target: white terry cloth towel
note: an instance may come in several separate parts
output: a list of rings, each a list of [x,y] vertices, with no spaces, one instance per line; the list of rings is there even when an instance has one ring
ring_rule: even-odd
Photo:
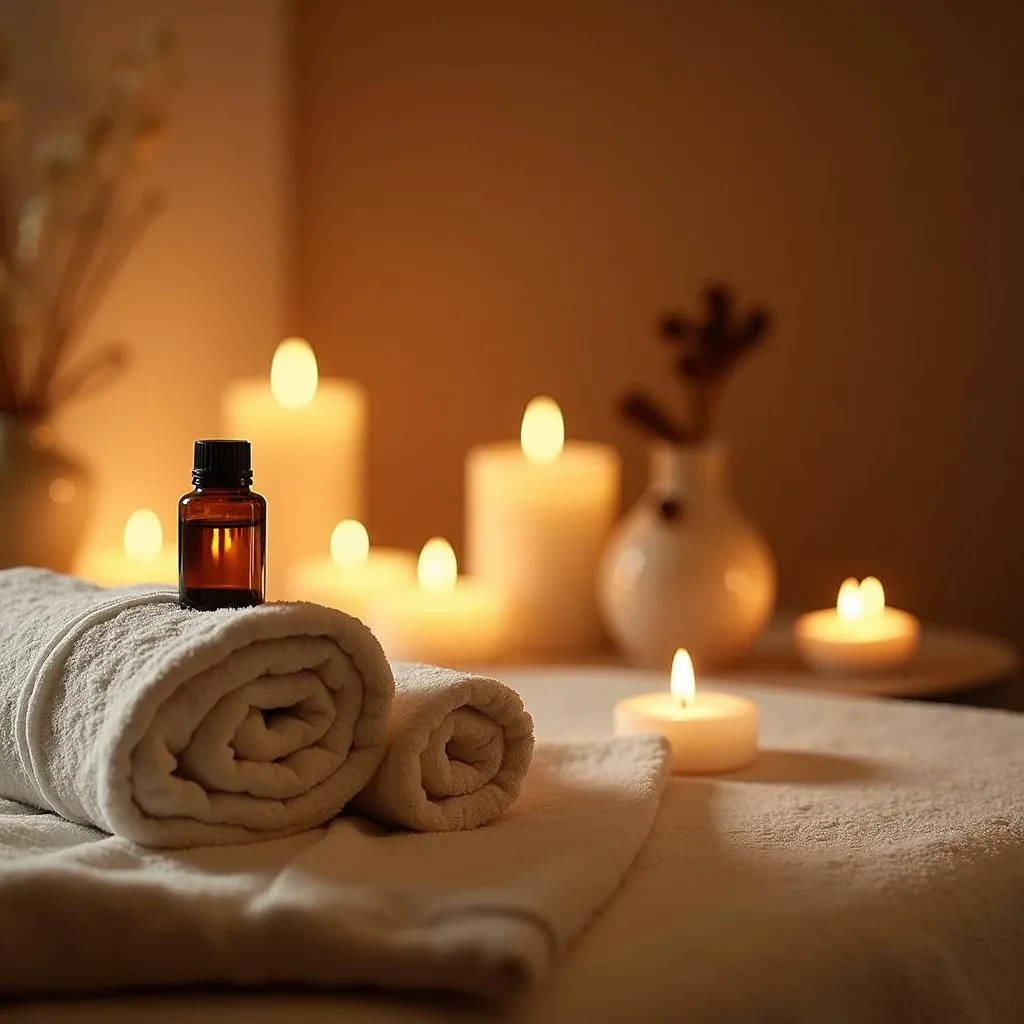
[[[342,613],[307,604],[271,604],[249,609],[198,613],[179,609],[175,591],[103,590],[76,579],[36,569],[0,571],[0,795],[146,845],[172,847],[243,843],[288,835],[320,825],[335,815],[370,778],[382,759],[394,679],[379,644],[360,622]]]
[[[372,780],[356,797],[351,808],[383,824],[421,831],[450,831],[477,828],[500,816],[518,795],[532,758],[534,744],[533,723],[518,692],[493,679],[426,665],[393,663],[396,693],[389,716],[387,754]]]
[[[271,843],[155,852],[47,814],[0,802],[0,996],[18,996],[207,984],[254,986],[274,983],[438,990],[504,1000],[538,984],[621,883],[652,826],[668,770],[665,744],[658,737],[640,736],[571,745],[539,745],[519,801],[487,828],[449,833],[389,832],[361,818],[345,814],[326,827]]]

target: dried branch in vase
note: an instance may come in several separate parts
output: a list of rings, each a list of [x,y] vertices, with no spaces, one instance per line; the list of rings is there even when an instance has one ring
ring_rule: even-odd
[[[724,384],[741,357],[762,342],[769,332],[771,321],[766,311],[757,307],[742,317],[738,315],[732,292],[722,284],[708,286],[704,294],[706,316],[703,322],[696,322],[674,313],[665,315],[658,325],[660,337],[674,349],[673,372],[682,385],[687,399],[683,427],[675,416],[667,413],[650,397],[642,392],[630,392],[620,401],[619,410],[625,420],[649,436],[675,444],[704,442],[711,437],[718,403]]]
[[[127,347],[119,340],[77,357],[76,349],[140,238],[165,204],[159,191],[143,187],[142,180],[150,155],[166,128],[168,98],[179,77],[176,42],[164,27],[150,34],[139,49],[114,58],[102,102],[77,132],[49,139],[40,147],[32,192],[19,203],[12,194],[12,153],[20,111],[12,91],[6,45],[0,38],[0,413],[29,418],[45,417],[59,406],[103,387],[127,365]]]

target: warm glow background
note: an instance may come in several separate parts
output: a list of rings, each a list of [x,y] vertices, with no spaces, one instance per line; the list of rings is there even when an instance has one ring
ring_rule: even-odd
[[[843,577],[878,574],[894,606],[1024,639],[1019,591],[1024,565],[1020,528],[1024,366],[1022,85],[1018,43],[1024,33],[1024,5],[1005,0],[953,5],[916,0],[771,0],[525,0],[519,3],[305,0],[296,9],[298,256],[294,331],[315,340],[323,373],[356,375],[371,394],[370,530],[376,541],[416,546],[434,532],[449,536],[460,551],[463,455],[472,441],[517,438],[523,404],[535,394],[551,394],[564,409],[567,436],[615,442],[627,452],[626,501],[636,498],[645,474],[642,443],[612,417],[614,397],[630,384],[659,381],[668,361],[648,327],[667,303],[691,304],[702,280],[717,274],[779,310],[779,331],[732,381],[720,427],[734,448],[734,489],[779,556],[782,600],[793,607],[830,607]]]
[[[56,424],[63,441],[85,453],[100,478],[90,546],[121,547],[124,522],[134,507],[147,506],[159,511],[167,543],[176,543],[175,508],[178,496],[189,487],[193,439],[217,434],[220,394],[229,377],[268,372],[273,349],[284,334],[287,157],[286,2],[275,0],[0,0],[0,27],[8,34],[17,91],[27,108],[24,122],[31,133],[78,125],[67,112],[93,91],[109,58],[157,20],[167,20],[178,29],[188,76],[173,108],[174,125],[154,161],[155,179],[166,187],[170,206],[140,245],[96,321],[92,341],[124,336],[134,346],[134,366],[112,389],[71,408]]]
[[[779,310],[778,334],[736,374],[720,426],[733,447],[734,489],[779,556],[782,600],[793,607],[831,607],[843,577],[878,574],[892,603],[931,618],[980,627],[1024,641],[1018,582],[1024,575],[1021,538],[1024,341],[1022,85],[1017,48],[1024,29],[1024,6],[1009,0],[952,5],[918,0],[771,0],[526,0],[513,4],[401,0],[0,0],[30,126],[52,125],[111,52],[148,20],[171,13],[190,68],[173,131],[156,165],[172,201],[105,306],[93,339],[122,335],[136,344],[137,365],[113,390],[70,411],[58,426],[65,439],[87,453],[101,475],[93,540],[117,547],[128,512],[141,505],[158,509],[170,539],[175,499],[188,482],[191,440],[216,430],[220,394],[228,378],[266,373],[277,340],[296,333],[313,341],[323,375],[355,376],[371,393],[368,526],[375,543],[418,547],[434,533],[450,537],[462,555],[462,458],[472,442],[516,439],[525,402],[549,393],[563,407],[568,437],[611,441],[626,451],[626,503],[637,497],[645,475],[643,444],[614,420],[612,403],[625,386],[663,378],[667,354],[649,335],[652,317],[670,303],[691,304],[702,281],[717,274]],[[283,316],[290,268],[291,316]]]

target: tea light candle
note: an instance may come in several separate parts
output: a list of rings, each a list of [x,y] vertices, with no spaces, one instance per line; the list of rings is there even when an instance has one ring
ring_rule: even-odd
[[[281,598],[289,570],[301,560],[315,558],[322,552],[322,543],[339,520],[362,515],[364,453],[367,410],[366,394],[360,384],[340,379],[320,379],[315,353],[306,340],[291,337],[280,343],[273,357],[269,382],[265,378],[243,379],[230,384],[223,397],[223,425],[228,435],[249,439],[253,446],[253,462],[260,492],[267,498],[268,598]]]
[[[581,652],[597,648],[603,638],[595,599],[595,576],[603,545],[615,518],[619,497],[620,457],[611,446],[565,440],[562,412],[552,398],[540,397],[531,400],[523,416],[520,443],[481,445],[470,450],[466,465],[466,522],[469,571],[475,576],[503,593],[509,602],[509,640],[516,653],[538,655]]]
[[[289,573],[287,595],[289,599],[310,601],[339,609],[361,619],[372,627],[370,609],[375,600],[395,590],[410,587],[416,581],[416,555],[412,552],[392,548],[371,547],[368,532],[361,522],[349,519],[337,524],[330,537],[330,556],[302,562]]]
[[[799,617],[794,624],[794,644],[801,657],[814,669],[831,674],[869,673],[887,670],[907,663],[916,651],[920,634],[919,621],[911,614],[885,605],[884,589],[878,578],[868,577],[860,582],[852,578],[844,581],[839,591],[836,608],[812,612]]]
[[[619,701],[614,707],[614,730],[620,735],[650,732],[662,733],[669,740],[672,750],[672,771],[678,774],[701,774],[737,770],[751,763],[757,755],[758,714],[756,705],[748,700],[728,694],[697,692],[693,666],[688,652],[680,647],[673,658],[669,692],[649,693]]]
[[[442,538],[432,538],[424,545],[417,562],[417,585],[391,592],[370,602],[369,613],[377,637],[390,659],[453,665],[488,662],[500,654],[505,640],[506,606],[501,594],[477,580],[458,576],[456,558],[450,544]]]
[[[162,525],[156,511],[140,507],[128,516],[123,531],[122,549],[101,549],[85,557],[78,570],[78,575],[101,586],[115,587],[147,583],[177,586],[178,576],[177,554],[175,548],[164,546]]]

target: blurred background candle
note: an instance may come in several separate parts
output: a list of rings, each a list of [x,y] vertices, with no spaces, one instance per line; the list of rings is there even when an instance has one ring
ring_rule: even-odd
[[[330,538],[330,556],[300,562],[288,574],[287,595],[289,599],[310,601],[345,611],[372,626],[371,609],[373,601],[397,589],[408,588],[416,583],[416,553],[399,549],[371,547],[368,532],[360,521],[349,519],[336,524]]]
[[[675,653],[672,664],[669,690],[639,695],[621,701],[614,707],[614,730],[620,735],[650,732],[659,732],[669,740],[672,750],[672,771],[679,774],[697,774],[737,770],[750,764],[757,756],[758,716],[757,707],[752,701],[729,694],[698,691],[692,661],[687,650],[680,648]]]
[[[907,612],[886,606],[883,586],[876,577],[868,577],[860,582],[851,578],[844,581],[839,590],[836,607],[809,613],[798,618],[794,624],[794,643],[799,654],[813,669],[834,674],[869,673],[895,668],[909,661],[916,651],[920,633],[919,621]]]
[[[164,544],[162,524],[158,516],[152,509],[141,508],[132,512],[127,519],[123,531],[121,548],[101,549],[86,555],[78,569],[78,576],[103,586],[113,587],[144,583],[162,584],[177,587],[178,574],[176,546]]]
[[[389,659],[419,661],[448,665],[477,664],[493,660],[501,655],[506,634],[506,606],[501,594],[486,584],[471,578],[458,576],[457,561],[450,544],[442,538],[433,538],[425,544],[418,559],[416,584],[378,597],[370,602],[369,615],[374,630]]]
[[[530,401],[523,418],[520,443],[478,445],[469,452],[466,467],[466,520],[469,572],[501,592],[509,602],[509,643],[515,656],[555,656],[597,648],[603,639],[595,601],[595,574],[604,541],[614,521],[618,507],[620,458],[611,446],[565,440],[562,413],[552,398],[540,397]]]
[[[226,434],[253,442],[253,466],[268,504],[267,525],[268,599],[279,599],[284,595],[288,571],[301,560],[317,557],[338,520],[362,516],[367,400],[363,388],[355,382],[338,379],[319,379],[316,357],[311,347],[304,339],[290,338],[280,343],[273,358],[269,379],[245,379],[230,383],[223,398],[223,426]]]

